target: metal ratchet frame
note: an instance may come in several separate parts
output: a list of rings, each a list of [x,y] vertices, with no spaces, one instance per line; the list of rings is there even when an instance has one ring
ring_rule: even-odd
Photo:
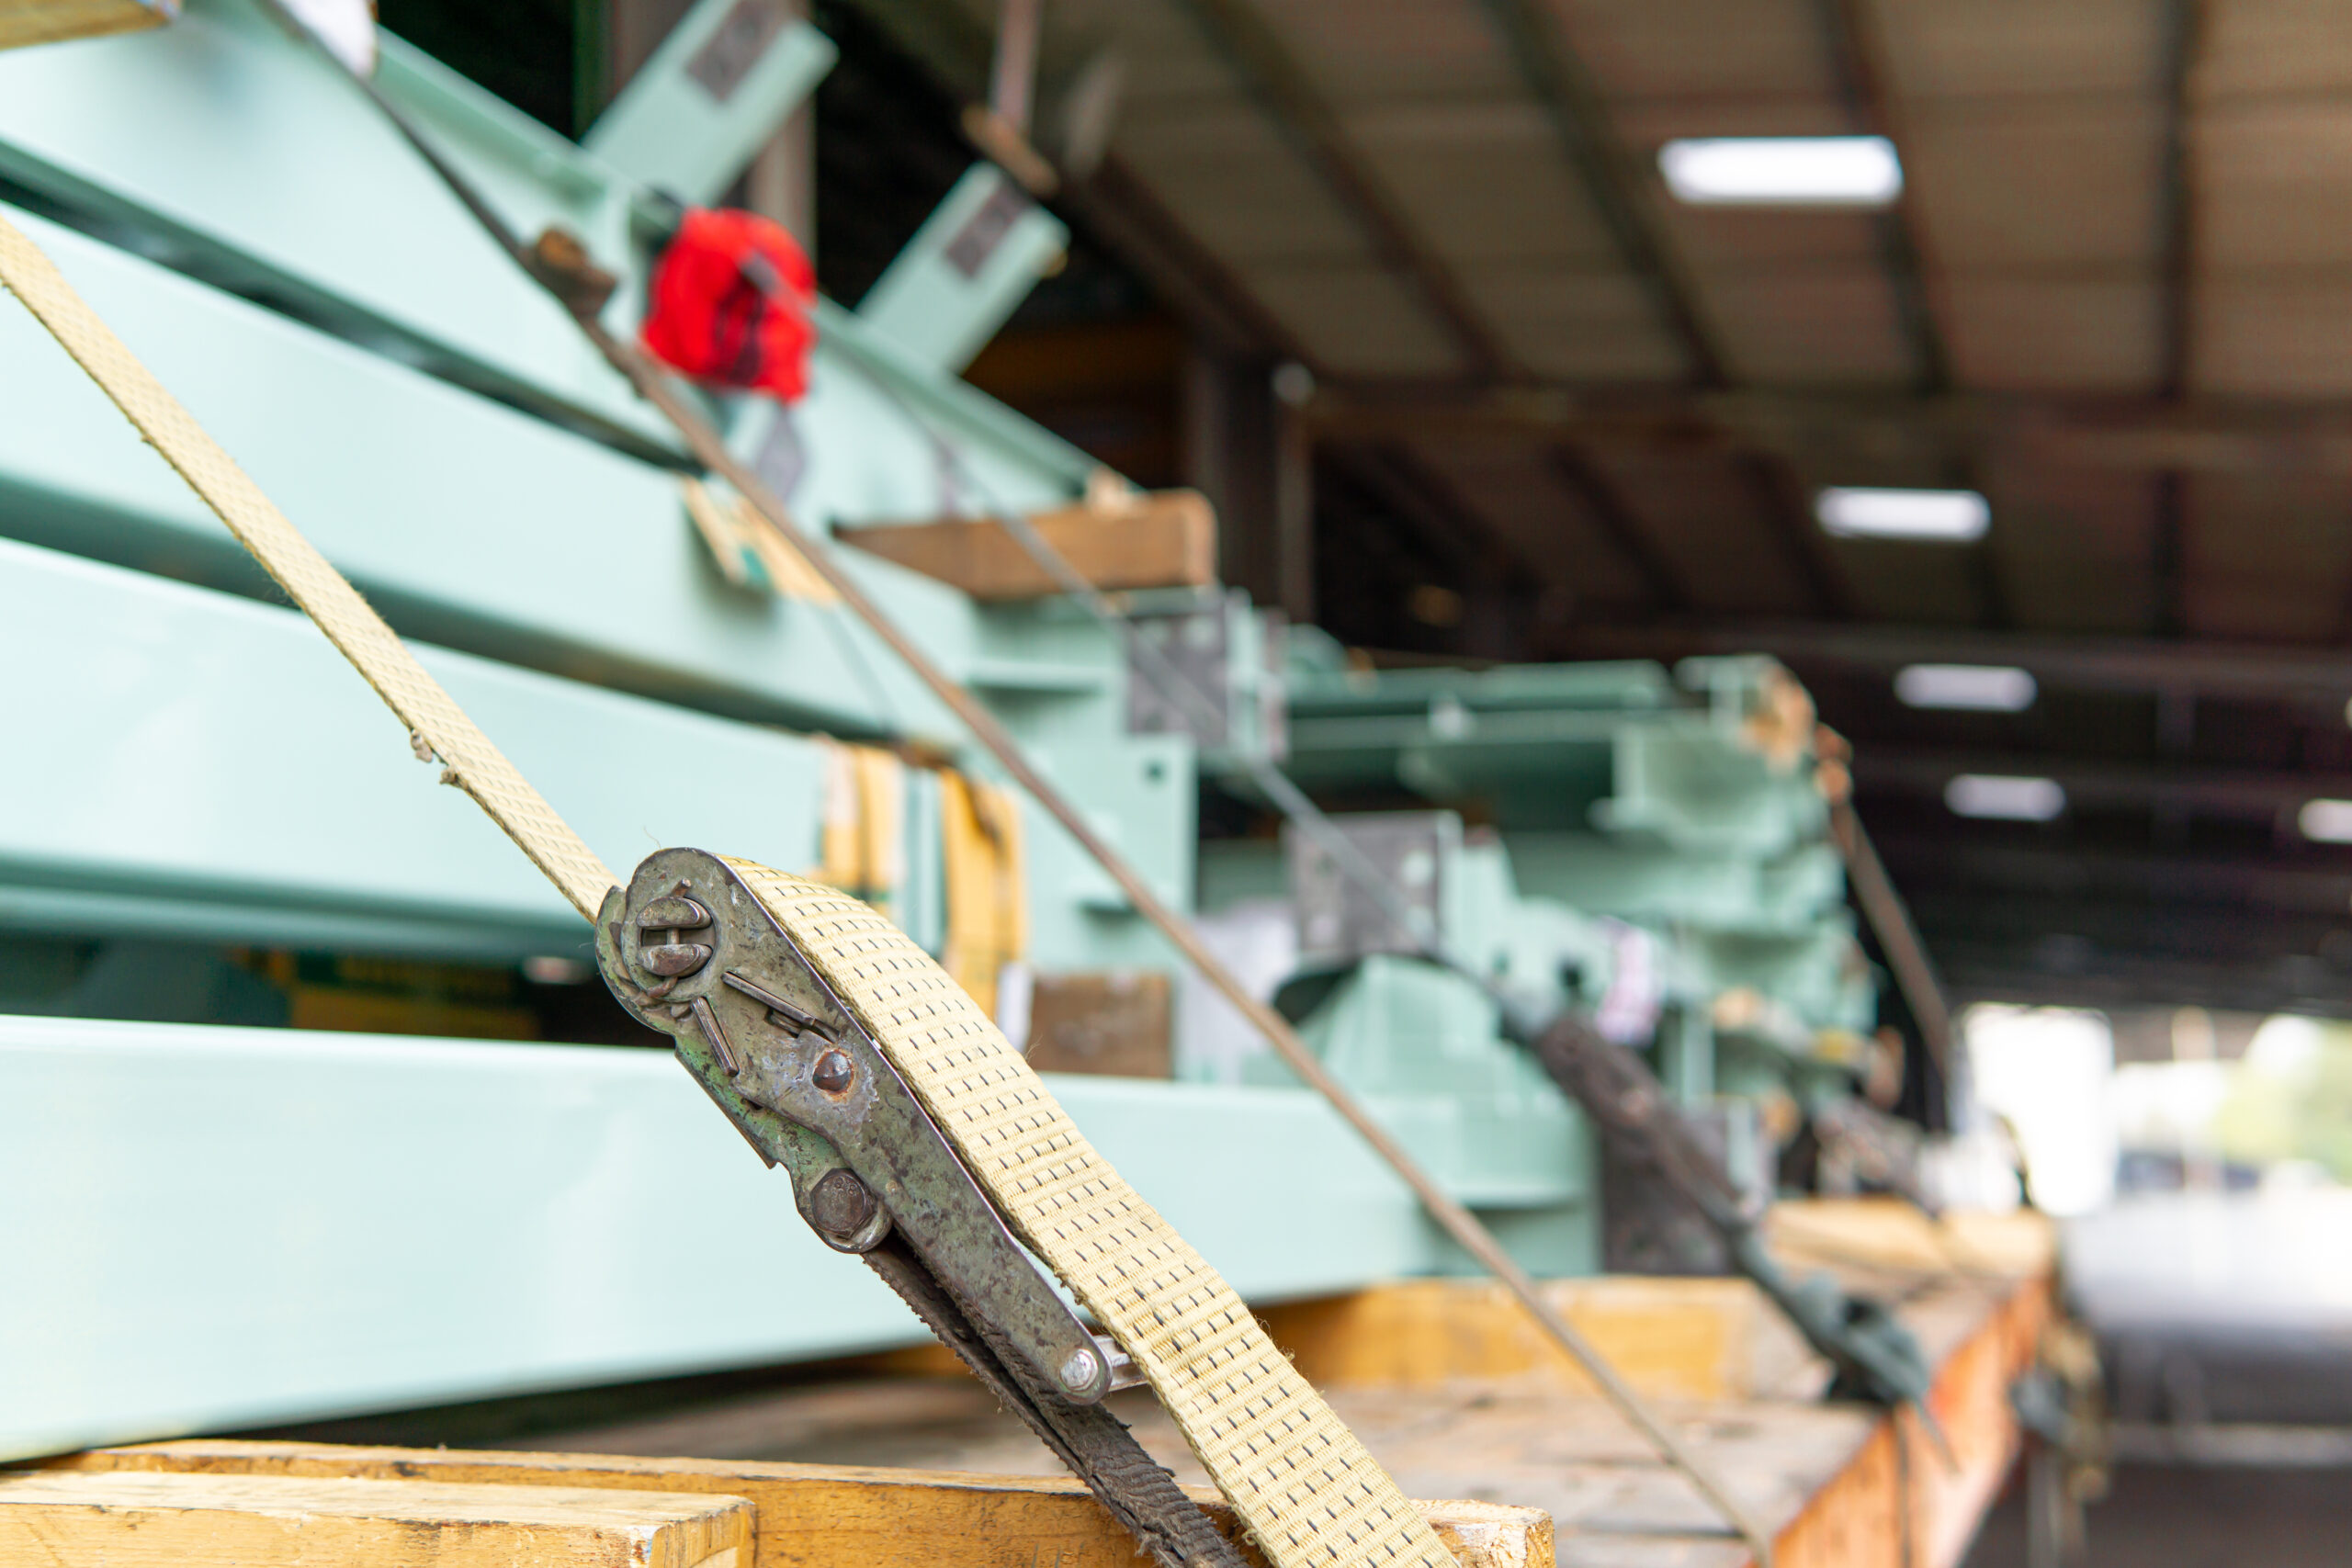
[[[766,1164],[786,1168],[800,1216],[829,1247],[863,1258],[954,1352],[1080,1477],[1158,1560],[1172,1568],[1239,1568],[1240,1556],[1100,1401],[1139,1380],[1114,1341],[1094,1335],[1050,1285],[873,1038],[755,895],[719,857],[689,848],[657,852],[607,896],[597,919],[598,966],[618,1001],[644,1024],[673,1038],[679,1059]]]

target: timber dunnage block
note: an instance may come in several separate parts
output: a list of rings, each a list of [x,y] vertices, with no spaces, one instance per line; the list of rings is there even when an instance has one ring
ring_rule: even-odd
[[[1267,1330],[1309,1380],[1329,1388],[1435,1388],[1464,1380],[1519,1379],[1581,1394],[1593,1392],[1589,1381],[1498,1283],[1477,1279],[1423,1279],[1388,1282],[1341,1296],[1285,1303],[1260,1310]],[[1736,1279],[1608,1277],[1544,1281],[1544,1293],[1639,1393],[1654,1397],[1724,1400],[1752,1397],[1781,1383],[1806,1365],[1805,1348],[1748,1281]]]
[[[179,8],[178,0],[0,0],[0,50],[137,30],[161,26],[176,18]]]
[[[0,1475],[0,1562],[101,1568],[749,1568],[753,1509],[739,1496],[460,1483],[425,1480],[311,1479],[254,1474],[46,1471]]]
[[[1216,581],[1216,531],[1214,512],[1195,491],[1172,491],[1124,498],[1114,507],[1082,503],[1029,515],[1035,531],[1087,581],[1103,592],[1206,586]],[[1034,599],[1063,593],[1064,586],[1035,561],[1000,521],[957,518],[921,523],[838,525],[835,538],[936,579],[982,601]]]
[[[1766,1236],[1774,1255],[1789,1266],[1846,1268],[1913,1274],[1964,1273],[2040,1277],[2055,1270],[2058,1250],[2056,1229],[2048,1216],[2029,1210],[2002,1214],[1960,1212],[1932,1220],[1901,1199],[1884,1198],[1782,1200],[1768,1211]]]

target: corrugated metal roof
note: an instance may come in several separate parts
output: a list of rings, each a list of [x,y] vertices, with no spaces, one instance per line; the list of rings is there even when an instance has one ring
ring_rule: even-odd
[[[1319,389],[1306,413],[1330,489],[1322,558],[1404,518],[1420,542],[1346,580],[1355,593],[1404,592],[1398,570],[1505,572],[1524,596],[1508,647],[1454,633],[1457,651],[1529,654],[1782,647],[1858,722],[1963,747],[1974,739],[2150,766],[2145,821],[2154,861],[2192,842],[2163,781],[2186,765],[2352,767],[2352,728],[2292,671],[2275,696],[2200,697],[2199,649],[2226,642],[2233,671],[2263,667],[2242,645],[2303,645],[2296,669],[2326,668],[2352,637],[2352,14],[2337,0],[1059,0],[1048,6],[1048,76],[1115,39],[1133,81],[1114,150],[1121,169],[1201,254],[1184,261],[1221,333],[1307,358]],[[1940,801],[1880,794],[1896,863],[1966,915],[1982,959],[1988,931],[2018,929],[2007,975],[2031,988],[2042,934],[2063,966],[2116,942],[2173,957],[2128,973],[2299,998],[2336,971],[2352,995],[2352,930],[2317,958],[2311,924],[2278,928],[2276,972],[2207,964],[2165,910],[2034,897],[2014,917],[1953,879]],[[1887,133],[1908,176],[1903,202],[1886,213],[1687,208],[1667,197],[1655,158],[1674,136]],[[1987,536],[1958,547],[1828,539],[1810,516],[1815,489],[1833,483],[1976,487],[1992,503]],[[2012,723],[1897,713],[1884,679],[1896,660],[1936,653],[2090,671]],[[2266,871],[2230,854],[2303,854],[2267,824],[2230,823],[2199,840],[2199,898],[2227,884],[2258,919]],[[1422,652],[1444,643],[1398,605],[1358,608]],[[872,0],[877,10],[953,6],[984,37],[994,0]],[[2078,665],[2082,637],[2134,639]],[[972,61],[933,62],[978,92]]]
[[[2352,317],[2334,269],[2352,260],[2352,34],[2333,6],[2238,0],[2210,6],[2195,58],[2176,71],[2166,11],[2144,1],[1530,0],[1531,33],[1500,25],[1513,0],[1134,0],[1077,8],[1069,31],[1124,41],[1136,84],[1115,145],[1129,170],[1340,389],[1517,377],[1573,388],[1688,386],[1712,354],[1734,389],[2084,398],[2227,395],[2292,399],[2352,394]],[[2041,449],[2031,478],[1984,430],[1957,439],[1922,423],[1928,468],[1965,461],[2003,475],[1992,564],[1962,570],[1896,550],[1834,549],[1861,614],[1943,622],[1998,613],[2026,626],[2131,629],[2167,612],[2123,570],[2151,536],[2145,474],[2075,473]],[[1709,609],[1804,614],[1820,589],[1754,485],[1725,457],[1608,453],[1628,511]],[[1675,135],[1871,130],[1897,133],[1910,185],[1899,215],[1686,208],[1667,200],[1651,166],[1658,144]],[[1447,455],[1464,492],[1550,570],[1601,572],[1601,596],[1642,596],[1611,576],[1605,543],[1543,548],[1547,528],[1575,534],[1574,505],[1547,476],[1546,444],[1585,438],[1568,428],[1502,431],[1476,456]],[[2300,602],[2268,619],[2269,636],[2335,624],[2340,595],[2327,572],[2235,570]],[[2294,511],[2255,505],[2264,481],[2242,479],[2184,491],[2188,536]],[[1869,466],[1848,444],[1790,447],[1769,439],[1752,459],[1782,465],[1784,487],[1853,479]],[[1604,143],[1599,164],[1577,146],[1577,103],[1547,99],[1528,37],[1588,89]],[[2236,626],[2239,587],[2185,598]],[[2194,573],[2238,557],[2209,549],[2184,563]],[[2115,588],[2095,610],[2067,586]],[[1665,272],[1627,240],[1627,211]],[[1415,254],[1400,255],[1385,220],[1410,231]]]

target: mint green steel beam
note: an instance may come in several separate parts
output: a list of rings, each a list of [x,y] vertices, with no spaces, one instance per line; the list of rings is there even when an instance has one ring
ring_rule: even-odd
[[[0,1291],[0,1344],[40,1351],[0,1357],[0,1460],[96,1444],[861,1351],[925,1337],[887,1289],[826,1250],[794,1213],[788,1187],[729,1136],[715,1136],[709,1105],[665,1052],[0,1017],[0,1243],[10,1287]],[[1329,1292],[1430,1268],[1437,1253],[1408,1194],[1324,1105],[1306,1092],[1057,1077],[1053,1089],[1082,1130],[1238,1289],[1256,1301]]]
[[[510,263],[332,63],[300,43],[248,0],[192,6],[173,27],[62,46],[0,52],[0,175],[210,272],[233,271],[242,286],[267,289],[356,333],[369,330],[462,364],[482,378],[539,390],[582,418],[665,450],[675,444],[582,343],[562,310]],[[628,216],[566,141],[541,130],[529,165],[491,171],[492,195],[519,207],[526,195],[594,236],[622,234]],[[459,102],[490,96],[452,73],[386,49],[387,87],[409,70]],[[475,121],[522,118],[476,106]]]
[[[718,201],[836,59],[835,46],[805,21],[783,21],[777,7],[741,6],[738,0],[701,0],[678,24],[582,139],[587,152],[641,184],[662,190],[691,205],[707,206]]]
[[[932,699],[865,631],[834,611],[727,588],[685,521],[676,476],[342,343],[57,226],[13,213],[153,368],[402,630],[478,652],[746,716],[858,733],[955,734]],[[0,310],[0,534],[249,592],[270,593],[240,549],[24,311]],[[831,362],[820,366],[820,394],[796,416],[808,467],[797,498],[809,515],[922,515],[936,508],[936,453],[881,393]],[[844,564],[899,604],[934,658],[961,673],[983,659],[1011,682],[1035,649],[1059,672],[1083,664],[1105,685],[1085,702],[1115,712],[1125,676],[1119,655],[1101,634],[1072,625],[1033,633],[1034,615],[985,611],[936,581],[845,549]],[[1036,470],[980,451],[972,465],[1017,496],[1056,494]]]
[[[441,787],[334,651],[295,613],[18,545],[0,543],[0,658],[17,670],[57,669],[59,650],[74,649],[73,677],[23,682],[12,700],[12,727],[43,738],[44,764],[0,773],[0,866],[19,918],[39,917],[52,889],[89,898],[141,895],[164,919],[184,900],[197,921],[185,934],[261,941],[268,923],[363,921],[406,937],[398,946],[499,960],[582,947],[586,928],[458,792]],[[656,843],[724,841],[786,865],[807,864],[815,848],[819,760],[810,742],[440,649],[420,647],[420,657],[575,827],[613,863],[631,863]],[[666,775],[681,781],[670,790],[645,787]]]
[[[213,0],[168,28],[0,55],[0,175],[137,250],[244,290],[266,294],[358,343],[581,423],[643,452],[676,455],[674,435],[636,400],[537,286],[520,273],[334,66],[298,44],[248,0]],[[631,274],[646,231],[643,186],[399,39],[386,36],[377,81],[524,234],[558,222],[582,233],[603,264]],[[873,430],[876,409],[825,419],[826,383],[877,375],[944,435],[1014,469],[989,481],[1014,502],[1066,496],[1094,464],[1084,454],[893,344],[837,305],[819,302],[818,388],[806,412],[832,429]],[[859,506],[842,516],[924,515],[938,508],[934,492],[913,513]],[[880,424],[905,440],[916,439],[903,411],[884,408]],[[615,321],[635,310],[626,288]]]
[[[942,374],[962,370],[1028,295],[1046,268],[1062,257],[1069,237],[1066,226],[1035,203],[1004,170],[983,161],[968,169],[862,299],[857,315],[869,329]]]
[[[468,801],[407,752],[378,705],[296,613],[18,544],[0,542],[0,661],[27,674],[11,697],[11,729],[39,739],[39,764],[0,769],[0,925],[58,934],[141,933],[309,947],[429,953],[492,962],[582,948],[586,928]],[[812,741],[427,646],[419,657],[609,863],[628,866],[661,844],[712,844],[791,869],[818,857],[820,756]],[[1168,738],[1103,738],[1058,750],[1057,772],[1173,901],[1189,901],[1193,796],[1189,754]],[[1035,951],[1041,964],[1067,969],[1153,961],[1158,954],[1066,837],[1034,817],[1027,831]]]

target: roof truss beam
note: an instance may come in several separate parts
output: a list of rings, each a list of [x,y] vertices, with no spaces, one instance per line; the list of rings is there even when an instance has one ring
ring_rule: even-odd
[[[1896,314],[1913,361],[1916,389],[1929,395],[1946,390],[1951,385],[1951,361],[1937,318],[1933,274],[1917,207],[1907,182],[1891,210],[1872,215],[1881,264],[1894,298]],[[1898,107],[1888,89],[1883,37],[1870,0],[1815,0],[1838,92],[1851,116],[1867,133],[1886,137],[1899,149],[1906,144]]]
[[[1886,860],[1903,874],[1916,898],[1930,905],[1975,893],[2055,899],[2098,908],[2119,921],[2162,920],[2169,915],[2226,919],[2229,909],[2257,910],[2286,924],[2334,926],[2352,897],[2352,866],[2336,869],[2244,856],[2177,855],[2093,850],[2087,847],[1989,842],[1984,833],[1927,835],[1909,832],[1880,836]],[[2056,923],[2040,913],[2030,921],[2017,920],[2014,905],[2007,918],[2012,930],[2047,931]]]
[[[1308,75],[1249,0],[1175,0],[1308,167],[1360,228],[1381,262],[1407,283],[1448,333],[1477,378],[1488,380],[1518,378],[1524,372],[1497,333],[1477,312],[1453,270],[1426,241],[1362,155]]]
[[[1963,773],[2049,777],[2064,788],[2070,806],[2120,807],[2179,806],[2212,815],[2270,820],[2312,798],[2352,799],[2352,776],[2255,770],[2200,770],[2113,763],[2018,753],[1914,750],[1872,743],[1859,750],[1853,764],[1857,789],[1869,793],[1890,789],[1939,796],[1950,779]],[[2331,908],[2346,908],[2346,897],[2337,897]],[[2352,881],[2344,881],[2343,893],[2352,894]]]
[[[1619,139],[1597,86],[1574,51],[1566,45],[1553,14],[1530,0],[1484,0],[1485,8],[1514,68],[1544,112],[1571,166],[1578,175],[1625,264],[1638,276],[1686,360],[1691,383],[1706,389],[1725,386],[1730,381],[1729,361],[1702,307],[1695,281],[1674,251],[1655,205],[1652,184]]]
[[[1648,525],[1639,516],[1618,486],[1573,444],[1553,443],[1544,455],[1554,475],[1571,494],[1611,547],[1634,569],[1652,604],[1662,613],[1678,614],[1690,611],[1695,602],[1680,572],[1660,547]]]
[[[2187,398],[2193,368],[2194,276],[2197,212],[2190,161],[2191,90],[2203,35],[2202,0],[2163,0],[2165,95],[2164,142],[2159,167],[2159,270],[2162,293],[2159,357],[2159,393],[2169,401]]]
[[[2064,465],[2120,470],[2303,475],[2352,475],[2352,405],[2339,400],[2290,402],[2247,399],[2176,403],[2155,397],[1956,392],[1920,398],[1781,388],[1749,388],[1699,393],[1637,387],[1602,388],[1545,383],[1474,392],[1420,382],[1342,379],[1322,382],[1304,414],[1320,434],[1346,438],[1528,435],[1623,446],[1815,455],[1908,448],[1935,460],[1963,460],[1987,450]]]
[[[2203,641],[2052,637],[1982,631],[1795,622],[1715,623],[1685,626],[1585,628],[1577,650],[1592,657],[1675,658],[1691,654],[1760,651],[1773,654],[1800,670],[1856,671],[1886,675],[1913,663],[1988,664],[2024,667],[2047,687],[2141,694],[2177,692],[2195,696],[2308,703],[2319,712],[2340,712],[2352,694],[2352,657],[2331,651],[2304,652],[2273,647]]]

